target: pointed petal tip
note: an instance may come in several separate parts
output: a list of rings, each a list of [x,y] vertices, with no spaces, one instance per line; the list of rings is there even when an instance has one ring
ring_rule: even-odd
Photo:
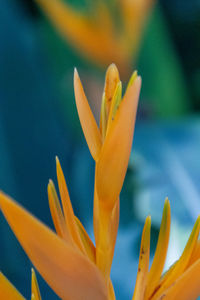
[[[165,198],[165,203],[171,204],[170,203],[168,196]]]
[[[57,155],[56,158],[56,168],[58,172],[58,169],[61,169],[61,166],[60,161]]]
[[[75,79],[75,78],[79,78],[79,75],[76,67],[74,67],[74,81]]]
[[[49,179],[48,186],[52,185],[53,183],[52,179]]]
[[[146,225],[148,229],[151,227],[151,216],[149,216],[151,215],[147,216],[146,221]]]
[[[138,76],[138,73],[136,69],[135,72],[134,70],[129,80],[127,87],[127,89],[131,87],[132,85],[136,83],[137,85],[141,85],[141,76]]]
[[[138,74],[135,80],[136,83],[137,81],[137,85],[140,85],[140,87],[142,83],[142,79],[140,75],[139,77]]]
[[[145,224],[147,234],[150,235],[151,225],[151,216],[149,216],[151,215],[147,216]]]
[[[11,202],[15,202],[13,201],[15,200],[11,201],[10,197],[6,195],[3,191],[0,191],[0,208],[2,209],[5,204]]]
[[[165,199],[164,205],[163,214],[168,214],[166,215],[170,214],[171,207],[170,206],[170,202],[167,196]]]
[[[111,76],[111,74],[114,78],[114,74],[116,78],[119,78],[119,72],[117,67],[115,63],[111,63],[108,67],[106,72],[106,76]]]
[[[118,69],[115,63],[112,63],[108,66],[107,71],[109,70],[113,70],[118,72]]]

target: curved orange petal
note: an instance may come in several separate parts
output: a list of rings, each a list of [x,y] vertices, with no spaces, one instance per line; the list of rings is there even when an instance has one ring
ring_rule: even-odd
[[[108,114],[110,109],[112,98],[116,89],[118,82],[119,84],[120,78],[119,73],[117,68],[115,64],[113,62],[108,68],[106,74],[105,80],[104,91],[106,101],[107,113]]]
[[[65,239],[65,241],[71,244],[73,244],[73,241],[71,237],[65,222],[65,219],[59,201],[55,188],[55,187],[52,180],[50,180],[48,186],[48,193],[49,205],[54,226],[58,235],[64,239]]]
[[[99,271],[93,263],[89,261],[86,257],[77,250],[67,244],[52,231],[4,194],[0,192],[0,206],[3,213],[19,241],[29,257],[37,269],[54,291],[63,299],[67,299],[82,300],[84,295],[85,299],[90,300],[96,299],[101,300],[107,300],[107,290],[103,279]]]
[[[170,231],[171,216],[170,209],[170,204],[168,199],[166,199],[163,211],[162,221],[161,223],[158,241],[157,244],[156,250],[151,268],[148,275],[147,288],[145,294],[145,299],[148,299],[150,295],[151,295],[159,281],[165,264],[165,261],[167,253],[169,239]]]
[[[141,78],[137,77],[133,83],[128,88],[117,112],[114,120],[110,127],[110,129],[107,134],[97,163],[96,174],[96,188],[99,199],[106,206],[112,209],[115,203],[119,196],[124,180],[127,169],[131,148],[133,136],[137,108],[141,84]]]
[[[199,259],[188,269],[176,280],[174,284],[173,284],[157,298],[154,300],[162,300],[160,299],[169,300],[175,300],[179,299],[184,300],[196,300],[200,295],[200,259]]]
[[[102,143],[100,132],[95,119],[91,110],[83,89],[77,70],[75,68],[74,75],[74,87],[76,104],[79,117],[83,131],[86,140],[92,156],[93,156],[94,160],[96,160],[99,155],[101,149]]]
[[[84,246],[87,253],[87,255],[90,259],[91,261],[95,263],[96,257],[96,250],[94,245],[86,231],[79,219],[76,217],[75,216],[76,225],[77,223],[78,230]]]
[[[61,199],[65,218],[65,220],[67,227],[72,239],[81,251],[85,254],[86,254],[86,252],[81,239],[79,235],[78,229],[76,224],[75,217],[72,205],[70,199],[66,182],[58,157],[56,157],[56,163],[57,177],[60,194]]]
[[[116,300],[115,295],[114,289],[112,283],[110,279],[109,284],[109,295],[108,299],[111,300]]]
[[[182,275],[185,270],[186,270],[192,254],[193,253],[198,239],[200,228],[200,216],[199,216],[196,221],[185,248],[181,256],[177,262],[173,265],[165,275],[161,278],[160,283],[161,287],[160,288],[155,294],[152,298],[152,300],[159,298],[168,287],[170,287],[177,278]]]
[[[188,266],[191,266],[194,262],[195,264],[196,260],[200,259],[200,240],[198,240],[195,247],[190,259],[190,260],[188,264]]]
[[[132,300],[143,300],[147,281],[149,263],[150,247],[150,238],[151,222],[151,218],[147,216],[146,221],[144,227],[142,236],[140,252],[138,270],[135,288],[134,294]]]
[[[17,290],[9,281],[3,274],[4,273],[0,272],[0,299],[5,300],[25,300],[25,299]]]
[[[110,271],[111,269],[115,246],[118,228],[119,220],[119,199],[118,199],[112,211],[106,210],[105,211],[101,204],[96,202],[96,208],[98,208],[98,217],[99,219],[96,225],[97,232],[95,237],[96,241],[96,264],[100,270],[101,270],[104,275],[105,279],[108,280],[110,275]],[[96,201],[98,201],[98,198],[96,198]]]

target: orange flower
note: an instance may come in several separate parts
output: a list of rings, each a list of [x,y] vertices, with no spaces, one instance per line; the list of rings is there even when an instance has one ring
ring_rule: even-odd
[[[121,96],[122,88],[118,72],[115,65],[111,65],[107,71],[102,103],[100,127],[98,127],[88,104],[80,79],[76,70],[74,76],[75,97],[80,120],[87,143],[96,164],[94,195],[94,229],[96,245],[93,244],[80,221],[74,214],[63,172],[58,159],[56,157],[57,177],[61,203],[53,183],[50,179],[48,186],[48,194],[50,210],[56,231],[55,233],[3,193],[0,193],[0,208],[16,236],[32,262],[43,277],[60,298],[65,300],[69,299],[78,300],[84,299],[91,300],[115,300],[114,290],[110,278],[110,273],[118,227],[119,217],[119,197],[128,164],[132,141],[138,100],[141,83],[140,77],[134,72],[129,82],[127,89],[123,98]],[[200,294],[200,245],[198,238],[200,227],[200,217],[196,222],[183,254],[177,262],[162,276],[168,245],[170,229],[170,203],[166,199],[164,208],[158,242],[152,266],[149,271],[150,234],[151,220],[147,217],[143,231],[136,284],[133,300],[174,300],[178,299],[185,300],[195,300]],[[0,276],[0,299],[17,300],[24,299],[1,273]],[[32,300],[40,300],[40,294],[34,272],[32,278]]]
[[[90,11],[91,11],[93,7],[93,11],[90,15],[86,15],[78,11],[65,1],[61,0],[35,0],[38,4],[64,38],[82,55],[95,62],[97,65],[105,67],[112,61],[116,62],[120,69],[121,73],[125,74],[129,74],[131,62],[134,60],[137,54],[144,25],[150,10],[154,2],[153,0],[118,0],[115,4],[114,10],[118,11],[118,17],[114,16],[114,12],[109,7],[107,1],[93,1]]]

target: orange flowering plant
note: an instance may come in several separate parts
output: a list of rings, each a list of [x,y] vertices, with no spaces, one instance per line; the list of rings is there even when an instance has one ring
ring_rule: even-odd
[[[122,73],[127,75],[127,71],[130,71],[131,62],[136,59],[143,30],[148,15],[154,3],[154,0],[120,0],[109,2],[109,0],[101,0],[91,1],[89,8],[90,13],[87,14],[79,10],[73,6],[66,0],[35,0],[62,36],[82,55],[92,61],[97,65],[104,67],[108,65],[113,60],[116,62],[121,72]]]
[[[74,72],[74,85],[76,104],[81,124],[88,146],[96,164],[95,169],[94,200],[94,224],[95,246],[80,221],[75,215],[71,203],[64,175],[58,158],[56,158],[57,177],[61,203],[57,194],[55,186],[50,179],[48,186],[48,196],[50,209],[56,232],[54,232],[34,217],[18,204],[2,192],[0,194],[0,208],[19,241],[35,267],[54,291],[61,299],[86,300],[115,300],[115,294],[110,275],[119,221],[119,197],[126,172],[132,143],[137,107],[141,84],[141,78],[134,72],[129,82],[124,96],[122,98],[122,86],[117,68],[113,63],[107,70],[101,108],[100,124],[98,128],[87,100],[77,71]],[[150,237],[151,219],[147,216],[142,235],[138,271],[133,300],[195,300],[200,294],[200,243],[198,239],[200,227],[200,218],[197,219],[184,251],[180,258],[167,272],[162,275],[167,252],[170,230],[170,205],[167,198],[165,202],[157,246],[152,264],[149,269]],[[20,300],[25,298],[15,289],[2,273],[0,273],[0,299]],[[39,289],[34,271],[32,271],[32,277],[31,300],[41,300]]]

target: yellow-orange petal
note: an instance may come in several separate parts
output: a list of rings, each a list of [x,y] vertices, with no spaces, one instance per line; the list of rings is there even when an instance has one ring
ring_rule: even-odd
[[[145,299],[149,299],[150,296],[154,290],[158,283],[162,274],[165,263],[167,252],[169,239],[170,231],[171,216],[170,209],[170,204],[168,199],[166,199],[165,202],[160,230],[159,235],[158,241],[155,254],[154,257],[153,262],[148,275],[147,288],[145,294]]]
[[[169,270],[161,280],[160,282],[161,286],[157,293],[156,292],[153,298],[152,296],[152,300],[158,299],[157,298],[161,295],[162,295],[165,290],[173,284],[177,278],[181,276],[182,274],[186,269],[190,260],[192,254],[195,248],[198,239],[200,228],[200,216],[199,216],[196,221],[185,248],[180,258]]]
[[[48,186],[48,193],[49,205],[53,222],[56,230],[57,234],[64,239],[65,239],[65,241],[71,244],[73,243],[72,239],[66,225],[64,217],[59,201],[55,188],[55,187],[52,180],[50,180]]]
[[[80,237],[79,234],[75,219],[74,213],[70,199],[66,182],[58,157],[56,157],[56,163],[57,177],[60,194],[61,199],[65,218],[66,225],[71,237],[74,242],[82,252],[86,254],[85,249],[83,245]]]
[[[195,247],[190,259],[189,264],[188,262],[188,266],[190,266],[194,263],[199,259],[200,259],[200,240],[198,240]]]
[[[5,300],[25,300],[25,299],[17,290],[3,274],[0,270],[0,299]]]
[[[114,255],[114,252],[117,236],[119,224],[120,205],[120,199],[118,199],[113,209],[111,216],[111,222],[109,230],[110,232],[110,241],[112,252],[112,259]]]
[[[118,70],[115,64],[113,62],[108,68],[106,74],[105,80],[104,91],[106,102],[107,114],[109,114],[109,112],[111,104],[112,99],[118,83],[119,83],[120,79]]]
[[[110,279],[109,282],[109,295],[108,299],[111,300],[116,300],[115,295],[114,289],[112,283]]]
[[[42,300],[41,297],[39,288],[35,272],[33,268],[32,267],[32,271],[31,269],[32,273],[31,288],[32,296],[34,296],[35,300]]]
[[[95,161],[98,157],[101,149],[102,143],[100,132],[95,119],[91,110],[83,89],[77,70],[75,68],[74,75],[74,87],[76,104],[79,117],[83,132],[92,156],[94,156],[93,157]]]
[[[36,299],[34,294],[31,295],[31,300],[36,300]]]
[[[76,217],[75,216],[76,223],[78,228],[79,234],[81,238],[86,251],[88,257],[91,261],[95,263],[96,258],[96,250],[94,245],[86,231],[79,219]]]
[[[112,248],[113,250],[112,241],[112,236],[110,235],[111,215],[112,211],[106,210],[102,207],[101,203],[99,203],[98,212],[99,219],[97,224],[98,228],[96,240],[96,264],[101,271],[107,283],[108,283],[109,278],[110,276],[110,272],[112,263],[113,253]]]
[[[90,300],[96,299],[100,300],[107,299],[107,291],[104,280],[96,266],[77,250],[68,245],[51,230],[35,218],[24,209],[4,194],[0,192],[0,206],[3,213],[19,241],[34,265],[46,281],[56,293],[60,297],[63,299],[71,299],[82,300],[85,294],[85,299]]]
[[[135,288],[134,294],[132,300],[143,300],[147,281],[149,263],[150,247],[150,236],[151,222],[151,218],[147,216],[146,221],[144,227],[142,236],[140,252],[138,270]]]
[[[112,211],[106,210],[102,207],[101,203],[97,203],[98,199],[96,197],[95,208],[97,209],[96,216],[98,218],[95,223],[96,223],[96,230],[95,234],[96,246],[96,264],[103,274],[106,280],[109,278],[111,269],[114,252],[117,234],[119,222],[119,199],[117,200],[115,205]]]
[[[154,300],[162,300],[160,299],[169,300],[179,300],[177,299],[186,300],[196,300],[200,295],[200,259],[198,259],[195,263],[180,276],[172,285],[157,298]]]
[[[100,130],[102,139],[102,143],[103,143],[105,138],[107,125],[107,119],[108,115],[107,117],[106,102],[105,93],[103,93],[102,101],[101,105],[100,120]]]
[[[97,162],[96,175],[96,188],[99,200],[103,202],[105,206],[109,207],[112,209],[115,203],[119,196],[124,180],[127,169],[132,143],[137,108],[141,84],[141,78],[137,77],[133,83],[127,90],[123,99],[116,114],[115,118],[110,127],[110,129],[106,136],[99,158]]]
[[[122,84],[120,80],[117,85],[112,98],[112,102],[110,108],[108,119],[107,126],[107,132],[108,132],[113,120],[114,120],[116,113],[119,107],[122,100]]]

